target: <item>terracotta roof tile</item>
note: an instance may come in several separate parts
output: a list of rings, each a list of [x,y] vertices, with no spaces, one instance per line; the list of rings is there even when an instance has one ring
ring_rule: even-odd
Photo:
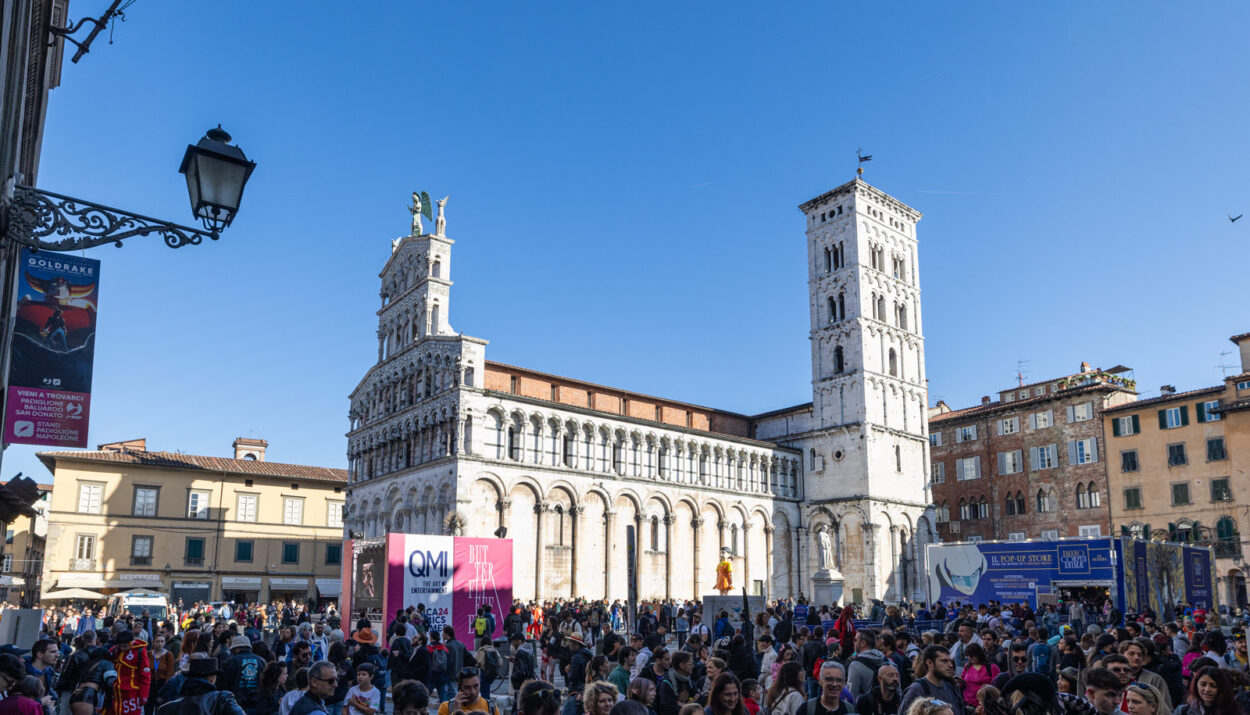
[[[1032,396],[1026,399],[1009,402],[995,401],[985,404],[980,404],[934,416],[929,419],[930,423],[940,422],[969,417],[996,411],[1009,411],[1024,406],[1036,405],[1045,402],[1101,390],[1114,389],[1121,389],[1115,386],[1102,383],[1097,383],[1062,390],[1057,393],[1050,393],[1040,396]]]
[[[64,451],[40,452],[36,454],[51,472],[57,460],[63,460],[121,464],[196,471],[221,472],[251,476],[285,478],[346,484],[348,480],[347,470],[284,463],[194,455],[155,451],[85,451]]]
[[[1104,413],[1134,410],[1144,406],[1168,402],[1191,399],[1200,395],[1213,394],[1218,394],[1224,391],[1223,385],[1196,389],[1132,402],[1103,409]]]

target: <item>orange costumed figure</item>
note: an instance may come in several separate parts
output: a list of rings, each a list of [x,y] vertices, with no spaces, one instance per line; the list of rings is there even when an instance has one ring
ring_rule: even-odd
[[[141,715],[148,698],[152,678],[151,663],[147,649],[147,643],[136,637],[128,644],[115,647],[113,651],[113,661],[117,676],[114,686],[113,699],[107,715]]]
[[[727,594],[732,588],[732,564],[730,560],[728,549],[723,549],[721,553],[721,561],[718,563],[716,571],[716,581],[715,588],[722,596]]]

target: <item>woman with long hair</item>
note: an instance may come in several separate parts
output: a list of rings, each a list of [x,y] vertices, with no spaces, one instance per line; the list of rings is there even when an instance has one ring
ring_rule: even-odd
[[[1080,671],[1085,669],[1086,665],[1084,654],[1080,648],[1076,639],[1071,636],[1065,636],[1057,643],[1057,649],[1060,654],[1058,666],[1060,669],[1067,668],[1074,668]]]
[[[595,682],[608,682],[607,676],[611,669],[611,664],[605,655],[596,655],[590,661],[585,668],[586,678],[585,686]]]
[[[1234,689],[1228,674],[1218,667],[1208,667],[1198,671],[1191,681],[1187,700],[1174,710],[1174,715],[1240,715],[1240,709],[1236,702]]]
[[[559,692],[551,683],[541,680],[530,680],[523,684],[517,697],[518,715],[555,715],[560,709],[560,699]]]
[[[704,715],[747,715],[747,711],[742,698],[739,678],[731,672],[726,671],[719,674],[712,685]]]
[[[792,659],[780,665],[779,670],[765,696],[765,705],[771,715],[795,715],[806,700],[803,694],[804,675],[802,665]]]
[[[641,677],[630,680],[626,695],[627,700],[637,701],[647,708],[649,715],[656,715],[653,707],[655,699],[657,693],[655,681],[649,678]]]
[[[783,645],[771,667],[768,677],[768,681],[765,687],[766,691],[771,690],[773,685],[776,681],[780,670],[783,665],[788,662],[797,662],[798,658],[797,650],[790,644]]]
[[[275,661],[268,663],[262,673],[260,680],[260,691],[254,715],[277,715],[283,696],[286,691],[285,687],[288,671],[285,663]]]
[[[962,695],[965,703],[969,708],[975,708],[980,704],[977,695],[981,687],[991,684],[1000,672],[998,666],[988,662],[988,657],[983,647],[976,643],[969,643],[964,649],[967,661],[962,672],[962,677],[964,684]]]

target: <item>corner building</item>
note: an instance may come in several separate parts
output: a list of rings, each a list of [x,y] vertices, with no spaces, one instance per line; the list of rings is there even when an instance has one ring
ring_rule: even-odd
[[[915,226],[921,214],[858,179],[800,205],[807,226],[813,402],[751,416],[636,393],[486,360],[486,341],[458,333],[449,325],[452,239],[426,233],[392,241],[392,255],[382,270],[377,359],[351,394],[346,529],[371,537],[396,532],[490,536],[501,533],[514,540],[514,594],[521,598],[625,598],[627,529],[634,529],[640,598],[699,598],[711,591],[721,548],[733,554],[736,584],[772,598],[814,594],[819,583],[844,581],[843,600],[923,598],[923,546],[936,538],[929,504],[926,395]]]

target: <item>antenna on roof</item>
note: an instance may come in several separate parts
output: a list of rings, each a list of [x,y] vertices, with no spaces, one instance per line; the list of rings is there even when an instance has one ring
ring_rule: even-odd
[[[1222,351],[1220,354],[1220,364],[1214,368],[1222,370],[1223,377],[1227,377],[1229,373],[1228,371],[1236,367],[1236,366],[1225,364],[1225,358],[1230,355],[1233,354],[1232,351]]]
[[[1027,377],[1030,372],[1028,366],[1031,361],[1027,360],[1019,360],[1017,363],[1017,371],[1015,376],[1020,387],[1024,386]]]

